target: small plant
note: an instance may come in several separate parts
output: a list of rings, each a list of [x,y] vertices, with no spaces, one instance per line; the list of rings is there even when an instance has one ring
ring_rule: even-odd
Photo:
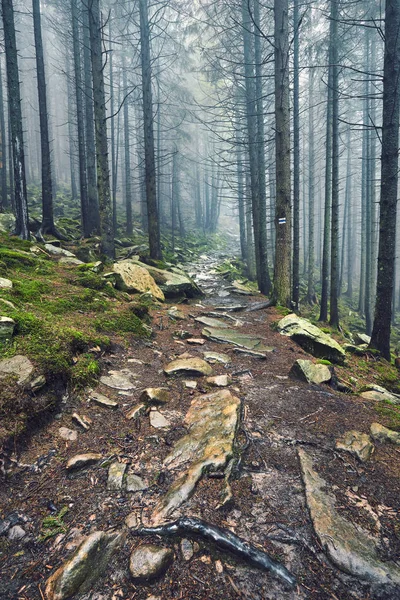
[[[65,506],[60,510],[58,514],[50,516],[44,518],[42,522],[41,532],[38,539],[41,542],[43,542],[50,538],[54,537],[60,533],[67,533],[67,527],[63,520],[65,516],[68,511],[68,507]]]

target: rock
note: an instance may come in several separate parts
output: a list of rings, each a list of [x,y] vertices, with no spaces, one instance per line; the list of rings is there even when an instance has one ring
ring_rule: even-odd
[[[254,351],[236,347],[234,350],[235,354],[239,354],[252,357],[253,358],[264,360],[267,358],[266,354],[259,352]],[[270,351],[273,351],[272,347]]]
[[[69,429],[65,427],[61,427],[59,430],[59,434],[61,438],[67,441],[71,441],[73,442],[77,440],[78,436],[77,432],[73,430]]]
[[[52,244],[45,244],[45,248],[47,252],[53,255],[62,257],[60,256],[71,258],[76,258],[76,256],[71,252],[60,247],[58,247]]]
[[[139,265],[135,262],[128,259],[117,262],[113,266],[113,272],[117,274],[116,285],[117,288],[123,291],[139,293],[145,293],[149,292],[156,299],[162,302],[165,300],[164,294],[157,285],[153,278],[146,269]]]
[[[134,493],[135,492],[142,491],[148,489],[148,485],[138,476],[134,474],[128,474],[126,478],[126,491]]]
[[[167,404],[170,400],[170,393],[168,388],[146,388],[142,393],[140,397],[140,401],[149,405],[160,405]]]
[[[131,554],[129,566],[131,575],[134,580],[141,581],[151,581],[161,577],[172,563],[174,558],[174,553],[172,549],[171,549],[148,544],[137,547]]]
[[[238,281],[234,281],[230,287],[229,289],[231,289],[233,293],[241,295],[256,295],[260,292],[250,290],[247,286],[243,284]]]
[[[126,370],[122,371],[110,371],[108,376],[102,376],[100,379],[101,383],[111,388],[121,390],[130,390],[135,388],[135,384],[131,382],[132,373]]]
[[[206,378],[206,383],[216,387],[225,387],[229,385],[229,379],[227,374],[223,374],[223,375],[214,376]]]
[[[163,368],[166,375],[171,375],[190,372],[195,373],[199,375],[211,375],[212,371],[211,367],[203,360],[199,358],[182,358],[173,361]]]
[[[318,384],[327,383],[331,380],[332,376],[328,366],[320,364],[315,364],[311,361],[307,360],[298,359],[294,364],[291,370],[291,374],[297,378],[308,383]]]
[[[189,389],[196,389],[197,385],[197,381],[189,380],[185,381],[184,380],[185,387]]]
[[[44,375],[39,375],[34,379],[30,382],[29,386],[31,390],[31,391],[36,392],[43,388],[46,384],[46,379]]]
[[[139,523],[139,521],[137,513],[133,512],[126,517],[125,522],[126,526],[130,529],[135,529],[138,527]]]
[[[167,313],[169,317],[173,320],[184,320],[186,319],[185,314],[176,307],[174,306],[169,309]]]
[[[119,491],[122,489],[125,472],[127,468],[127,464],[116,461],[111,464],[109,468],[107,486],[108,491]]]
[[[87,453],[83,454],[79,454],[74,456],[68,460],[66,467],[67,471],[71,471],[83,468],[95,464],[103,458],[101,454],[97,453]]]
[[[168,429],[170,425],[169,421],[158,411],[156,410],[151,410],[149,415],[150,419],[150,425],[153,427],[157,429]]]
[[[278,322],[277,328],[280,333],[291,338],[309,353],[316,357],[329,360],[336,363],[343,363],[345,356],[345,351],[331,336],[325,333],[320,329],[305,319],[301,318],[294,314],[289,314]]]
[[[106,569],[111,558],[114,553],[124,543],[124,534],[119,532],[107,533],[98,531],[93,533],[86,538],[72,555],[49,579],[46,586],[46,595],[49,600],[66,600],[75,594],[82,594],[90,590],[102,575]]]
[[[16,322],[11,318],[3,316],[0,316],[0,343],[5,342],[11,339],[13,335],[16,326]]]
[[[352,344],[346,343],[344,345],[343,343],[343,348],[347,354],[348,353],[354,354],[358,356],[362,356],[367,352],[368,348],[368,346],[364,344],[362,344],[358,346]]]
[[[136,405],[127,412],[125,416],[128,420],[135,419],[136,419],[146,413],[147,407],[145,404],[141,403]]]
[[[86,431],[88,431],[92,423],[92,420],[88,417],[84,415],[81,416],[76,412],[72,414],[72,420],[76,422],[80,427]]]
[[[204,352],[204,357],[206,361],[212,364],[218,363],[225,364],[225,365],[231,363],[232,360],[230,356],[227,354],[215,352]]]
[[[16,541],[20,540],[26,536],[26,532],[25,531],[21,526],[17,525],[15,525],[9,529],[8,535],[8,539],[11,541]]]
[[[358,346],[366,344],[367,346],[370,344],[371,338],[369,335],[361,333],[355,332],[357,333],[353,334],[354,343]]]
[[[377,385],[373,384],[367,387],[366,391],[361,393],[360,396],[369,400],[380,401],[385,401],[389,402],[393,404],[400,404],[400,396],[397,395],[390,392],[384,388]]]
[[[12,281],[8,279],[0,277],[0,289],[12,289],[13,285]]]
[[[236,346],[260,352],[272,352],[273,348],[264,345],[260,338],[247,334],[243,334],[231,329],[217,329],[208,327],[202,330],[202,335],[208,339],[219,342],[232,344]]]
[[[232,455],[234,440],[240,412],[240,400],[227,390],[220,390],[214,393],[194,398],[184,421],[188,433],[175,443],[173,450],[164,461],[164,466],[170,470],[183,469],[172,484],[168,491],[161,499],[155,508],[151,519],[154,524],[159,524],[163,522],[193,494],[197,483],[201,478],[204,472],[208,470],[215,471],[224,468]]]
[[[84,264],[82,261],[77,258],[73,257],[64,256],[60,259],[59,263],[62,264],[69,266],[78,266]]]
[[[383,426],[378,423],[371,423],[370,431],[372,438],[381,442],[390,442],[397,445],[400,445],[400,432],[394,431],[387,428]]]
[[[1,233],[5,233],[12,232],[15,228],[15,217],[13,214],[9,213],[0,213],[0,231]]]
[[[328,484],[314,471],[311,457],[304,450],[299,447],[298,452],[306,494],[306,500],[315,532],[322,546],[327,553],[331,561],[340,569],[358,578],[379,584],[400,586],[400,569],[394,562],[380,562],[376,541],[367,531],[347,520],[336,510],[334,497],[325,491]]]
[[[0,303],[4,304],[5,305],[14,310],[16,310],[16,306],[11,302],[3,298],[0,298]]]
[[[136,262],[142,267],[146,269],[154,279],[156,283],[164,293],[165,297],[174,297],[184,295],[190,298],[198,297],[203,295],[203,293],[197,285],[187,274],[182,271],[174,272],[164,270],[153,267],[140,262]]]
[[[203,345],[205,344],[205,340],[201,338],[188,338],[187,341],[188,344],[193,345]]]
[[[34,370],[34,366],[28,358],[22,355],[17,355],[11,358],[0,361],[0,380],[10,375],[15,375],[18,379],[18,385],[25,387],[31,383]]]
[[[193,545],[191,541],[187,539],[182,539],[180,544],[182,556],[185,561],[190,561],[194,554],[194,552]]]
[[[337,450],[347,451],[354,455],[362,462],[366,462],[371,456],[374,450],[374,447],[370,439],[369,435],[353,430],[345,433],[341,438],[337,440],[335,446]]]
[[[195,318],[197,319],[194,320],[199,323],[203,324],[209,327],[220,329],[229,328],[229,326],[226,322],[221,319],[203,316]]]
[[[93,392],[90,397],[90,399],[98,405],[102,407],[104,407],[114,409],[118,408],[118,404],[117,402],[98,392]]]

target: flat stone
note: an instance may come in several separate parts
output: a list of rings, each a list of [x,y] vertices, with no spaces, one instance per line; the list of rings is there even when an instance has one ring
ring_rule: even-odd
[[[111,371],[108,376],[102,376],[99,381],[108,387],[114,389],[123,390],[127,391],[135,388],[135,384],[130,380],[133,375],[122,371]]]
[[[0,289],[12,289],[13,285],[12,281],[8,279],[0,277]]]
[[[390,392],[384,388],[378,385],[372,384],[373,385],[367,386],[367,390],[361,393],[361,397],[369,400],[378,401],[387,401],[393,404],[400,404],[400,396],[397,395]]]
[[[76,455],[69,459],[65,468],[69,471],[80,469],[95,464],[103,458],[101,454],[97,453],[87,453],[81,454]]]
[[[146,484],[142,478],[134,474],[128,474],[126,478],[126,491],[129,492],[133,492],[131,493],[142,491],[148,489],[148,485]]]
[[[110,491],[118,491],[122,490],[124,477],[127,467],[127,463],[122,463],[115,461],[110,465],[108,474],[107,489]]]
[[[63,264],[69,266],[78,266],[84,264],[82,261],[75,257],[62,256],[59,262],[61,264]]]
[[[73,430],[69,429],[65,427],[61,427],[59,430],[59,436],[64,440],[73,442],[77,440],[78,436],[77,432]]]
[[[126,526],[130,529],[135,529],[139,526],[139,521],[138,516],[136,512],[132,512],[126,517],[125,522]]]
[[[164,294],[148,271],[147,269],[137,264],[137,262],[128,259],[117,262],[113,266],[113,272],[117,274],[116,285],[117,289],[129,292],[144,293],[149,293],[157,300],[163,302],[165,298]]]
[[[227,390],[220,390],[211,394],[201,396],[194,398],[183,423],[187,429],[187,434],[177,441],[172,451],[164,461],[164,466],[170,470],[181,470],[165,495],[161,498],[154,511],[151,519],[154,524],[161,524],[194,493],[197,484],[206,470],[219,470],[225,467],[232,455],[234,440],[239,418],[240,408],[240,400]]]
[[[11,339],[13,335],[16,326],[16,322],[11,318],[4,316],[0,316],[0,343]]]
[[[189,372],[195,373],[199,375],[211,375],[212,371],[211,367],[203,360],[199,358],[186,358],[175,360],[168,364],[164,369],[165,375],[170,375],[182,373]]]
[[[215,352],[204,352],[204,357],[206,361],[212,364],[220,363],[223,364],[230,364],[232,361],[231,357],[228,354]]]
[[[208,327],[202,331],[202,335],[208,339],[219,342],[232,344],[232,345],[260,352],[269,352],[273,351],[273,348],[266,346],[260,338],[247,334],[243,334],[235,330],[229,329],[219,329]]]
[[[206,378],[206,383],[216,387],[227,387],[229,384],[229,379],[227,374],[223,374],[223,375],[214,376]]]
[[[173,320],[185,320],[186,318],[185,314],[176,307],[174,306],[169,309],[167,313],[169,317]]]
[[[378,423],[371,423],[370,431],[372,438],[381,442],[388,442],[392,443],[396,445],[400,445],[400,432],[394,431],[387,428]]]
[[[368,532],[344,518],[336,509],[334,496],[326,492],[327,484],[314,470],[312,458],[300,447],[298,450],[303,480],[305,487],[307,504],[316,535],[331,561],[340,569],[358,578],[382,585],[395,586],[400,586],[400,568],[392,561],[382,562],[379,558],[377,547],[379,540],[375,540]]]
[[[90,397],[90,399],[98,405],[102,407],[113,409],[114,409],[118,408],[118,404],[117,402],[98,392],[93,392]]]
[[[205,344],[205,340],[201,338],[190,338],[186,340],[188,344],[193,345],[203,345]]]
[[[315,364],[311,361],[307,360],[298,359],[294,364],[291,370],[291,374],[297,378],[308,383],[317,384],[327,383],[331,380],[332,376],[328,366],[320,364]]]
[[[142,403],[140,403],[131,408],[126,414],[125,417],[129,420],[134,420],[145,414],[147,408],[146,404]]]
[[[155,428],[158,429],[167,429],[171,426],[169,422],[159,411],[155,410],[151,410],[149,415],[150,421],[150,425]]]
[[[32,381],[32,376],[34,371],[34,367],[30,360],[26,357],[22,355],[17,355],[11,358],[5,359],[0,361],[0,380],[10,375],[15,375],[18,379],[18,385],[25,387]]]
[[[133,579],[139,581],[151,581],[159,578],[164,575],[169,566],[172,564],[174,557],[173,549],[147,544],[138,547],[131,554],[129,566],[130,572]]]
[[[374,447],[370,439],[369,435],[353,430],[345,433],[341,438],[337,440],[335,446],[337,450],[347,451],[354,455],[362,462],[366,462],[371,456],[374,450]]]
[[[184,381],[185,387],[189,389],[196,389],[197,387],[197,381],[191,380],[186,380],[188,381]]]
[[[84,415],[81,416],[76,412],[72,414],[72,420],[76,422],[80,427],[86,431],[88,431],[90,427],[92,424],[92,420],[88,417]]]
[[[140,401],[149,405],[160,405],[167,404],[170,400],[170,393],[168,388],[146,388],[142,393],[140,397]]]
[[[45,244],[45,248],[47,252],[53,255],[58,256],[62,256],[72,258],[76,258],[76,256],[71,252],[60,247],[55,246],[51,244]]]
[[[9,529],[8,535],[8,539],[11,541],[17,541],[22,539],[26,536],[26,532],[25,531],[21,526],[17,525],[15,525]]]
[[[233,351],[236,353],[234,354],[239,354],[243,355],[262,360],[266,360],[267,357],[265,353],[258,352],[250,350],[244,348],[240,348],[236,347]],[[271,348],[270,350],[271,352],[275,349]]]
[[[107,533],[98,531],[91,534],[83,541],[73,554],[49,579],[46,586],[46,597],[50,600],[66,600],[77,593],[82,594],[91,590],[92,586],[96,583],[106,570],[112,556],[116,550],[122,546],[125,538],[124,534],[119,532]]]
[[[278,322],[277,327],[281,335],[288,336],[301,346],[305,350],[316,357],[329,360],[336,363],[342,363],[345,358],[345,350],[329,335],[325,333],[319,328],[306,319],[301,318],[294,314],[289,314]]]
[[[247,286],[243,284],[238,281],[234,281],[230,287],[230,288],[234,294],[235,293],[241,295],[256,295],[260,292],[250,290]]]
[[[222,329],[220,328],[229,328],[229,326],[226,322],[221,319],[204,316],[200,316],[195,319],[196,322],[203,324],[210,327]]]
[[[180,546],[182,555],[184,560],[188,562],[189,561],[190,561],[194,554],[194,550],[193,545],[191,541],[187,539],[182,539],[181,542]]]

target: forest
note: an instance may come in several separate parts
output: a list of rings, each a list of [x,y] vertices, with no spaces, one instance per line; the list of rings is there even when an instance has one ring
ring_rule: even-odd
[[[0,596],[6,600],[144,600],[245,598],[301,600],[396,599],[400,593],[400,546],[398,480],[400,469],[400,233],[398,224],[400,93],[400,0],[1,0],[0,19],[0,575]]]

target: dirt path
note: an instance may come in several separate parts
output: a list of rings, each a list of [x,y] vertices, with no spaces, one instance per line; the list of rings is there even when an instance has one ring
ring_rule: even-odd
[[[117,402],[115,410],[93,403],[90,391],[78,398],[71,396],[62,399],[62,411],[55,420],[35,435],[28,446],[19,455],[19,465],[1,485],[0,500],[3,516],[13,513],[27,536],[10,543],[0,536],[0,598],[41,600],[47,579],[87,534],[97,530],[122,529],[128,515],[134,514],[138,522],[147,523],[154,508],[169,488],[175,476],[162,465],[174,444],[186,433],[182,423],[194,397],[213,390],[202,377],[166,377],[162,367],[184,353],[201,358],[209,351],[228,354],[232,362],[212,364],[213,375],[229,375],[229,389],[242,400],[242,419],[236,442],[237,450],[244,449],[231,475],[233,501],[218,510],[224,480],[212,474],[202,479],[192,497],[174,516],[192,515],[229,529],[281,561],[297,578],[298,586],[290,592],[278,580],[200,541],[198,545],[185,541],[182,549],[181,538],[161,540],[161,544],[174,548],[176,558],[164,577],[151,585],[133,584],[129,576],[128,566],[131,550],[144,542],[128,534],[126,545],[113,559],[104,578],[88,594],[77,596],[88,600],[173,599],[334,599],[398,598],[397,593],[374,587],[336,569],[327,559],[316,538],[310,521],[296,448],[303,447],[312,455],[316,469],[334,494],[338,511],[379,538],[382,560],[399,559],[400,541],[398,528],[400,453],[393,445],[377,445],[372,460],[365,463],[334,451],[335,439],[351,428],[368,433],[370,424],[378,419],[371,404],[359,398],[336,393],[330,387],[312,386],[289,378],[289,372],[296,358],[309,358],[299,347],[270,328],[280,317],[276,310],[230,313],[244,322],[239,331],[258,336],[275,350],[263,360],[235,352],[233,345],[207,341],[202,345],[190,345],[185,332],[199,339],[204,326],[194,319],[219,307],[258,302],[258,298],[228,294],[228,284],[211,271],[218,259],[204,259],[190,268],[210,295],[201,302],[179,305],[185,319],[173,321],[168,315],[169,303],[152,312],[155,337],[150,341],[134,341],[128,349],[118,348],[113,355],[102,358],[103,373],[116,372],[128,377],[132,389],[119,390],[100,383],[96,391]],[[169,387],[171,401],[157,410],[168,422],[161,430],[151,425],[148,413],[133,421],[125,417],[138,402],[141,391],[148,387]],[[147,489],[133,493],[107,490],[108,467],[111,462],[126,463],[128,471],[141,479]],[[69,508],[63,520],[67,530],[44,542],[38,542],[43,519],[63,507]],[[64,466],[72,456],[88,452],[100,453],[104,460],[89,468],[69,475]],[[74,423],[71,417],[75,412],[93,421],[86,433]],[[59,436],[61,426],[78,433],[76,441],[65,441]],[[185,380],[197,380],[197,390],[186,387]],[[147,540],[160,543],[159,537]]]

